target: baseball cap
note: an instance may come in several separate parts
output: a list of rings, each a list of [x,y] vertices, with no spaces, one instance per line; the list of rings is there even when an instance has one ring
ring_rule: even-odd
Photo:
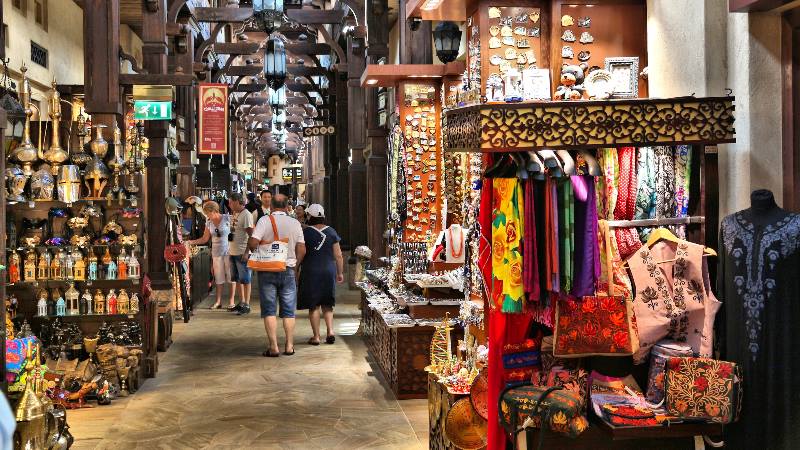
[[[317,204],[312,204],[307,208],[306,209],[306,214],[307,214],[312,217],[324,218],[325,216],[324,209],[321,205]]]

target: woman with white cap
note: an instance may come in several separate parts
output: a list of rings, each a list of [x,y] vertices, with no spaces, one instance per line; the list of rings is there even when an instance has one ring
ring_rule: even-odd
[[[335,304],[335,284],[344,282],[344,268],[343,257],[339,243],[341,239],[334,229],[325,224],[325,217],[324,208],[318,204],[312,204],[305,211],[307,218],[307,227],[303,230],[307,252],[300,268],[298,298],[297,309],[309,309],[309,317],[314,335],[307,341],[311,345],[320,345],[320,314],[324,316],[327,329],[326,344],[333,344],[335,340],[333,325],[333,308]]]

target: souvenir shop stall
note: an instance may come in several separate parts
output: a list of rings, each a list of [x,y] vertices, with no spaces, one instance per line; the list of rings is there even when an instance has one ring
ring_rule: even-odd
[[[151,299],[149,282],[142,269],[144,244],[147,230],[142,208],[147,144],[142,125],[129,114],[125,123],[116,124],[110,129],[95,123],[83,108],[83,86],[52,86],[45,110],[38,110],[31,100],[31,86],[22,67],[22,79],[17,81],[17,93],[4,81],[3,106],[7,116],[2,167],[6,184],[2,194],[4,239],[0,239],[0,254],[4,255],[3,279],[0,288],[5,304],[3,320],[6,332],[3,373],[7,396],[17,407],[18,448],[47,448],[55,442],[72,440],[66,428],[66,409],[80,408],[89,403],[103,405],[135,391],[146,377],[155,376],[157,356],[155,347],[156,305]]]
[[[471,250],[465,246],[470,228],[465,226],[464,217],[471,214],[470,159],[456,154],[447,159],[441,151],[441,113],[453,105],[456,97],[448,94],[451,86],[459,86],[465,66],[462,62],[444,65],[368,65],[362,77],[362,85],[379,87],[380,118],[392,127],[389,138],[389,179],[390,255],[384,268],[368,271],[366,280],[358,284],[362,291],[363,331],[370,351],[399,398],[425,398],[433,392],[461,396],[477,373],[478,348],[486,341],[482,329],[482,305],[479,295],[474,296],[478,302],[465,302],[473,288],[464,276]],[[447,377],[447,386],[438,382]],[[451,179],[449,186],[444,179]]]
[[[734,142],[733,97],[647,99],[646,1],[597,1],[464,2],[446,1],[409,7],[408,17],[463,21],[467,44],[467,67],[460,86],[453,88],[456,106],[442,113],[442,149],[444,162],[455,156],[477,165],[472,172],[475,224],[465,215],[467,259],[462,278],[483,301],[488,352],[485,370],[478,371],[468,397],[430,395],[431,448],[501,449],[509,439],[520,448],[694,448],[708,435],[719,441],[724,427],[736,422],[742,403],[742,360],[721,360],[714,344],[714,318],[721,305],[712,282],[717,262],[718,230],[716,144]]]

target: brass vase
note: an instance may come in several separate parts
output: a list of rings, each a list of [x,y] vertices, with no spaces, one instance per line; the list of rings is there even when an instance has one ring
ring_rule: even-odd
[[[23,107],[26,118],[20,145],[15,148],[10,155],[10,159],[20,163],[24,174],[28,176],[32,175],[33,171],[32,165],[39,160],[39,150],[32,144],[30,129],[30,124],[33,113],[31,102],[31,88],[30,83],[26,75],[27,68],[24,64],[21,68],[22,76],[19,93],[20,102]]]
[[[52,121],[51,144],[44,154],[44,160],[51,165],[53,175],[58,174],[59,166],[65,162],[69,156],[67,152],[61,147],[59,131],[60,129],[60,121],[62,116],[61,109],[61,99],[56,87],[55,78],[52,83],[52,87],[51,96],[49,100],[49,115]]]
[[[102,130],[107,125],[95,125],[94,127],[96,131],[95,133],[95,137],[90,143],[91,153],[95,156],[100,159],[104,159],[107,153],[108,149],[108,142],[104,138]]]

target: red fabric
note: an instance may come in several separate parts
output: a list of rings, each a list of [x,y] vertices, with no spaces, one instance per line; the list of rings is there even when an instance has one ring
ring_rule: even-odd
[[[638,251],[642,246],[639,236],[635,228],[618,228],[614,230],[617,245],[621,260],[627,260],[632,255]]]
[[[488,427],[488,443],[487,450],[505,450],[506,437],[498,419],[498,403],[499,397],[505,386],[503,361],[502,360],[502,350],[506,345],[522,343],[527,339],[527,335],[532,319],[529,313],[515,314],[504,313],[490,308],[488,314],[489,351],[488,364],[488,412],[489,416]]]
[[[634,147],[624,147],[618,149],[619,176],[617,201],[614,213],[614,219],[619,220],[633,220],[635,212],[637,189],[636,168],[636,151]]]

